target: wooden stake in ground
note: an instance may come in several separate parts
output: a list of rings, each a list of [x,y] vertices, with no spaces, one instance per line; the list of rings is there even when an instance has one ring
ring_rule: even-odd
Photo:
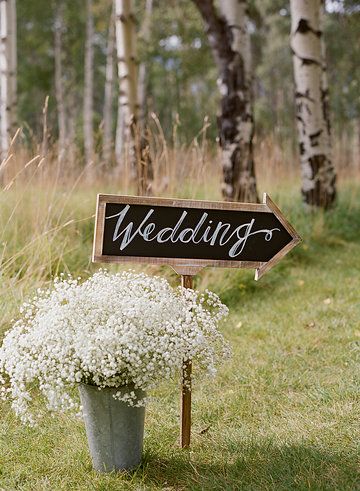
[[[184,362],[182,374],[181,406],[181,425],[180,442],[182,448],[186,448],[190,446],[191,430],[191,378],[192,364],[190,360]],[[193,287],[193,276],[189,275],[181,275],[181,283],[182,287],[192,289]]]

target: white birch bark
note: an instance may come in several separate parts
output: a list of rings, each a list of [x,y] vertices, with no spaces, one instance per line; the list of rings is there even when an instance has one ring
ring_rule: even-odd
[[[9,66],[9,114],[10,134],[10,138],[16,132],[17,126],[17,119],[16,115],[17,111],[17,33],[16,10],[16,0],[7,0],[8,26],[8,43],[7,43]]]
[[[240,55],[243,61],[244,69],[244,82],[243,87],[238,87],[238,97],[243,101],[245,116],[238,117],[237,128],[238,134],[234,143],[228,141],[223,148],[223,167],[225,170],[225,176],[227,170],[232,164],[233,149],[237,142],[240,142],[243,152],[242,159],[243,165],[235,182],[231,177],[231,184],[225,181],[224,186],[225,196],[230,199],[239,194],[239,190],[242,189],[242,193],[241,201],[256,201],[257,199],[255,175],[253,165],[248,165],[248,162],[253,162],[253,155],[252,142],[254,131],[254,126],[252,100],[251,94],[252,90],[251,53],[250,35],[248,30],[247,21],[247,5],[246,1],[233,0],[221,0],[219,5],[220,9],[228,24],[232,35],[231,47],[234,52]]]
[[[300,156],[302,179],[302,195],[306,204],[326,208],[330,207],[336,198],[336,175],[332,162],[330,140],[330,126],[326,66],[320,21],[322,4],[321,0],[291,0],[291,45],[293,56],[296,107]]]
[[[9,149],[11,125],[11,88],[10,77],[11,63],[9,57],[10,53],[9,46],[9,4],[8,0],[0,0],[0,144],[1,160],[5,159]]]
[[[62,36],[64,29],[64,4],[62,0],[60,0],[57,5],[55,14],[54,37],[54,47],[55,69],[55,94],[57,106],[58,128],[59,135],[58,136],[58,157],[59,161],[63,160],[66,150],[66,141],[67,137],[66,132],[66,115],[64,95],[63,84],[62,48]]]
[[[218,119],[220,143],[222,148],[223,184],[223,194],[226,200],[230,200],[254,202],[258,200],[257,193],[253,154],[253,139],[254,129],[251,90],[252,79],[251,74],[250,39],[247,27],[247,0],[219,0],[219,13],[214,4],[214,0],[193,0],[204,20],[209,41],[219,72],[218,84],[221,96],[221,108]]]
[[[116,142],[115,146],[116,156],[116,160],[120,170],[122,170],[122,163],[123,139],[121,135],[121,131],[122,123],[124,126],[124,137],[128,145],[130,153],[130,162],[132,162],[132,169],[136,168],[136,152],[134,135],[131,127],[133,122],[138,120],[137,79],[136,35],[135,16],[133,10],[133,0],[114,0],[116,41],[117,61],[119,85],[118,106],[118,114],[121,112],[122,121],[118,119],[118,125],[116,133]]]
[[[115,159],[119,170],[122,171],[123,169],[123,155],[125,147],[125,129],[124,110],[122,106],[118,102],[117,115],[116,125],[115,144]]]
[[[84,96],[83,119],[84,141],[85,162],[87,166],[89,164],[94,160],[94,147],[93,124],[93,69],[94,49],[93,45],[94,31],[92,7],[92,0],[86,0],[86,29],[85,52],[84,79]]]
[[[105,81],[104,103],[103,122],[104,120],[103,141],[103,160],[106,165],[111,161],[113,145],[112,147],[112,121],[113,123],[112,114],[113,91],[114,81],[114,62],[115,40],[115,30],[114,7],[112,10],[109,25],[106,58]]]

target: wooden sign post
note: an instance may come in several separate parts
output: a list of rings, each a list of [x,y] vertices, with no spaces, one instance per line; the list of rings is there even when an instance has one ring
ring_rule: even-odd
[[[182,278],[182,287],[193,288],[193,276],[206,266],[241,268],[254,268],[256,281],[286,255],[301,239],[295,230],[265,192],[262,204],[202,201],[143,197],[134,196],[98,195],[93,253],[93,262],[131,262],[157,264],[169,264]],[[191,361],[184,363],[182,385],[181,424],[181,446],[187,448],[190,444],[191,408]]]
[[[188,360],[184,362],[184,366],[182,372],[181,404],[181,420],[180,437],[180,441],[182,448],[186,448],[190,446],[191,426],[191,379],[192,365],[191,361]],[[189,275],[181,275],[181,283],[182,287],[192,289],[193,287],[193,276]]]

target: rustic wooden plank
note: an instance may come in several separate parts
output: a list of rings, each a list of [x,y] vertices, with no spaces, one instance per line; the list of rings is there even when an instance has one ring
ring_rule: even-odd
[[[195,274],[205,267],[253,268],[258,270],[255,278],[259,278],[299,242],[300,238],[296,231],[285,218],[279,209],[264,192],[263,204],[219,202],[190,200],[131,196],[122,196],[103,194],[98,194],[93,257],[93,262],[116,263],[124,262],[129,263],[167,264],[180,274]],[[216,210],[222,210],[259,212],[259,211],[273,214],[292,237],[293,241],[266,263],[267,267],[265,269],[265,263],[260,261],[252,261],[217,259],[195,259],[171,257],[171,258],[158,257],[111,255],[103,254],[104,229],[105,225],[105,208],[107,203],[137,205],[141,204],[146,205],[188,208]]]
[[[263,201],[266,206],[268,207],[269,211],[273,213],[284,227],[294,239],[296,238],[301,240],[301,238],[291,224],[290,224],[281,211],[268,195],[267,193],[264,193],[263,197]]]
[[[259,280],[262,276],[274,266],[293,248],[302,240],[300,239],[295,239],[288,244],[278,253],[271,259],[258,268],[256,269],[255,276],[255,280]]]
[[[194,276],[200,272],[203,268],[203,266],[189,265],[183,265],[179,264],[175,265],[171,264],[171,266],[176,273],[180,275],[187,275]]]
[[[160,206],[182,207],[204,209],[214,209],[240,211],[254,211],[267,213],[271,213],[271,212],[265,203],[250,203],[228,202],[197,200],[192,200],[172,198],[149,197],[125,195],[120,196],[108,194],[99,194],[98,197],[100,203],[135,204],[139,204]]]
[[[93,247],[93,263],[95,257],[102,257],[103,239],[105,219],[105,210],[106,202],[102,200],[100,195],[98,195],[97,198],[96,210],[95,221],[94,240]]]
[[[177,271],[179,267],[196,267],[201,269],[208,266],[219,267],[253,269],[261,267],[264,263],[256,261],[230,261],[222,260],[200,259],[176,258],[147,257],[129,256],[117,256],[96,254],[92,257],[93,262],[114,263],[120,263],[127,262],[134,263],[157,264],[166,264],[172,267]],[[99,249],[102,245],[102,237],[101,241],[98,245]]]

